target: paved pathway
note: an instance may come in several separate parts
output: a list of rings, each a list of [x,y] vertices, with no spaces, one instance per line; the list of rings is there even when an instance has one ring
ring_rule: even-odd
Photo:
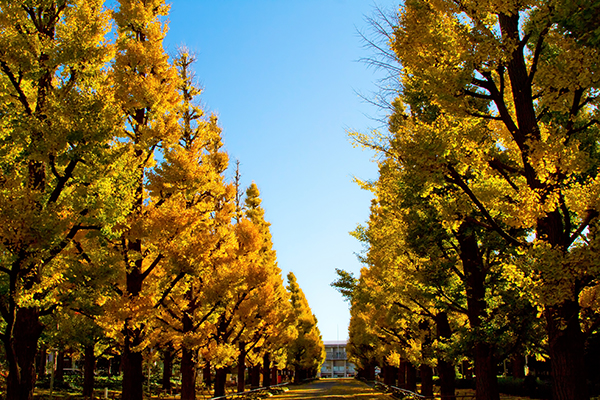
[[[352,399],[363,400],[390,400],[392,397],[376,391],[369,386],[362,382],[351,378],[342,378],[338,379],[321,379],[310,383],[297,386],[293,385],[289,386],[289,391],[277,396],[271,397],[271,399],[303,400],[316,399],[344,399],[348,400]]]

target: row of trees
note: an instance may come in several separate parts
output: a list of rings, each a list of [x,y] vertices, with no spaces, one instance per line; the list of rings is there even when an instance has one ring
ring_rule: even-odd
[[[366,369],[371,362],[399,366],[402,360],[422,369],[424,393],[430,394],[431,367],[437,367],[443,396],[454,396],[455,365],[465,357],[473,359],[478,399],[498,400],[497,364],[509,358],[522,367],[523,354],[550,359],[553,399],[588,399],[589,389],[584,358],[586,340],[596,333],[599,325],[598,300],[600,271],[598,263],[599,165],[598,99],[600,54],[596,2],[555,0],[508,2],[473,0],[406,0],[395,17],[377,19],[374,25],[385,40],[371,42],[381,51],[372,63],[387,66],[395,95],[389,107],[389,134],[354,135],[356,142],[379,151],[379,180],[362,184],[374,193],[369,222],[353,234],[367,246],[362,258],[365,265],[358,279],[342,270],[335,285],[351,301],[350,352],[359,366]]]
[[[192,69],[193,57],[184,49],[171,61],[163,49],[168,8],[163,0],[119,0],[115,10],[107,8],[102,0],[46,0],[31,2],[0,1],[0,247],[0,326],[7,372],[7,399],[32,399],[36,377],[35,358],[40,338],[83,346],[86,357],[86,374],[93,384],[93,359],[109,347],[121,354],[123,377],[122,399],[142,399],[143,363],[153,348],[181,356],[182,399],[194,399],[197,365],[210,365],[216,369],[215,395],[223,393],[227,368],[236,363],[241,367],[274,362],[293,367],[299,375],[313,372],[323,359],[323,347],[315,320],[292,273],[288,277],[288,290],[284,287],[256,185],[250,186],[242,202],[238,178],[229,184],[223,176],[229,165],[215,116],[206,116],[197,104],[198,88],[194,85]]]

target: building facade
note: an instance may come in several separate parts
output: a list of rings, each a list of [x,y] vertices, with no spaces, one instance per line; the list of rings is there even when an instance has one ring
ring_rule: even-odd
[[[326,352],[326,358],[321,368],[320,377],[325,378],[353,377],[356,374],[354,364],[353,364],[347,360],[346,348],[347,342],[345,341],[324,341],[324,344]]]

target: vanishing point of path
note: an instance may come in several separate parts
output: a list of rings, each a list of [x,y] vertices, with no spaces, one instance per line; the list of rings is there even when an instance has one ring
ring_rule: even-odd
[[[346,399],[369,400],[388,400],[392,397],[376,391],[366,384],[352,378],[343,378],[339,379],[321,379],[310,383],[297,386],[293,385],[289,387],[289,391],[271,398],[272,399],[300,400],[319,399]]]

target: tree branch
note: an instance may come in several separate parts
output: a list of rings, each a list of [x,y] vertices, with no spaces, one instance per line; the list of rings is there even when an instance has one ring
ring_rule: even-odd
[[[13,86],[17,92],[18,96],[17,96],[19,100],[25,109],[27,115],[32,116],[33,114],[32,110],[29,105],[27,98],[22,89],[19,83],[10,69],[8,65],[4,60],[0,60],[0,67],[5,74],[6,74],[10,81]]]
[[[533,81],[537,68],[544,41],[545,36],[549,30],[551,24],[547,23],[546,27],[540,32],[536,45],[532,62],[530,70],[528,77],[528,84],[531,85]]]
[[[75,224],[77,225],[73,225],[63,240],[59,243],[53,248],[49,251],[49,255],[42,261],[43,264],[47,264],[53,260],[70,242],[80,230],[85,229],[85,227],[80,224]],[[80,212],[80,216],[86,216],[89,210],[85,209]]]
[[[476,98],[487,100],[493,100],[491,95],[487,94],[488,95],[485,94],[465,89],[464,92],[467,95]]]
[[[78,159],[71,160],[65,169],[63,177],[59,175],[52,165],[53,172],[57,176],[58,180],[57,184],[48,200],[48,204],[55,203],[58,199],[67,182],[72,176],[73,173],[76,166],[80,160]]]
[[[448,181],[455,184],[460,187],[463,191],[471,200],[488,221],[496,232],[511,244],[521,247],[527,247],[528,244],[522,242],[511,236],[499,226],[495,220],[489,213],[484,205],[479,200],[475,194],[471,190],[463,179],[461,175],[455,170],[453,166],[446,164],[447,168],[450,173],[451,178],[447,178]]]
[[[163,294],[160,300],[155,304],[154,308],[156,308],[161,305],[163,305],[163,303],[166,298],[171,292],[177,284],[186,274],[185,272],[180,272],[171,283],[169,287]]]
[[[164,257],[163,254],[159,254],[154,260],[151,264],[141,275],[141,279],[144,280],[150,274]]]
[[[587,210],[587,213],[585,217],[575,232],[570,236],[569,241],[567,244],[567,248],[569,246],[576,240],[595,218],[597,218],[599,214],[598,211],[590,209],[591,210]]]
[[[498,172],[514,190],[518,192],[519,190],[518,186],[511,180],[509,175],[505,172],[520,173],[522,172],[519,169],[511,167],[503,163],[496,158],[494,158],[488,162],[488,165]]]

